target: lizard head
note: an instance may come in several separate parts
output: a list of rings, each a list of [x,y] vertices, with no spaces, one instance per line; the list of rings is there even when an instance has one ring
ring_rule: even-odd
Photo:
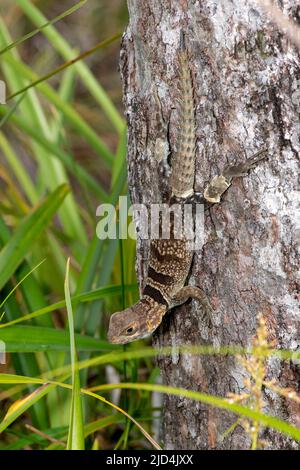
[[[108,334],[108,341],[115,344],[125,344],[151,335],[159,325],[161,322],[162,317],[166,312],[166,306],[158,303],[149,298],[150,299],[143,299],[131,307],[119,312],[113,314],[110,319]]]

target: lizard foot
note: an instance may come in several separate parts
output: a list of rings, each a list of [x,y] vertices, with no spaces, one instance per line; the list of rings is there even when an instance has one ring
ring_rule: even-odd
[[[204,196],[205,200],[211,203],[219,203],[224,192],[228,189],[232,182],[233,178],[247,176],[249,170],[255,167],[257,163],[266,157],[265,153],[267,149],[264,148],[245,161],[245,162],[234,165],[227,165],[224,170],[222,174],[214,177],[206,187],[204,192]]]
[[[266,153],[267,149],[265,148],[263,149],[262,149],[244,162],[236,165],[230,165],[226,166],[223,172],[223,175],[226,179],[230,178],[229,179],[236,177],[240,177],[247,176],[249,170],[255,168],[255,167],[259,162],[267,157]]]
[[[186,302],[190,298],[198,300],[201,304],[203,311],[203,318],[206,317],[210,318],[213,311],[208,298],[204,291],[201,288],[193,286],[184,286],[176,295],[171,301],[172,307],[180,305]]]

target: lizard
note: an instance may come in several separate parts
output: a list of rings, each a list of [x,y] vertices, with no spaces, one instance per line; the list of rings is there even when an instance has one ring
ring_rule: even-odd
[[[157,329],[166,313],[171,309],[184,303],[190,298],[199,300],[206,314],[213,310],[205,293],[200,287],[185,285],[191,269],[194,254],[189,245],[189,241],[184,237],[176,239],[171,225],[171,231],[169,239],[158,238],[150,240],[150,252],[147,276],[140,300],[132,306],[122,311],[113,313],[109,320],[108,341],[115,344],[124,344],[149,336]],[[180,45],[178,53],[180,94],[179,107],[179,114],[181,118],[178,134],[177,147],[171,161],[172,165],[170,181],[171,193],[168,201],[169,205],[175,202],[183,204],[192,199],[194,192],[196,144],[196,130],[193,81],[189,65],[189,60],[183,32],[181,32]],[[221,175],[214,177],[204,190],[204,199],[210,204],[220,202],[222,194],[229,188],[234,177],[246,175],[251,168],[260,160],[262,150],[244,163],[226,167]]]

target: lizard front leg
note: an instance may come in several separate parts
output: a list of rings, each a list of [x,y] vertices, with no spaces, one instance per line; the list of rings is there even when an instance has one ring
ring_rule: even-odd
[[[233,178],[247,176],[249,170],[255,167],[257,163],[266,157],[266,155],[263,155],[267,149],[262,149],[250,158],[245,161],[245,162],[234,165],[227,165],[221,175],[215,176],[207,186],[204,191],[204,199],[211,203],[219,203],[224,192],[229,188],[232,182]]]
[[[181,288],[171,300],[171,304],[170,307],[174,307],[182,304],[186,302],[190,298],[198,300],[203,308],[204,314],[208,316],[213,310],[207,297],[205,293],[201,288],[193,286],[185,286]]]

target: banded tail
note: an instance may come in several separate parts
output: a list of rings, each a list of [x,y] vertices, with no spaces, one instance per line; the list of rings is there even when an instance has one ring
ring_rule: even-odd
[[[180,106],[180,117],[181,121],[179,124],[177,145],[177,149],[172,158],[172,165],[171,184],[172,196],[179,198],[186,198],[190,196],[194,193],[195,163],[195,122],[194,107],[193,86],[187,51],[185,46],[184,35],[181,31],[180,49],[178,54],[179,66],[179,78],[181,95],[179,104]]]

